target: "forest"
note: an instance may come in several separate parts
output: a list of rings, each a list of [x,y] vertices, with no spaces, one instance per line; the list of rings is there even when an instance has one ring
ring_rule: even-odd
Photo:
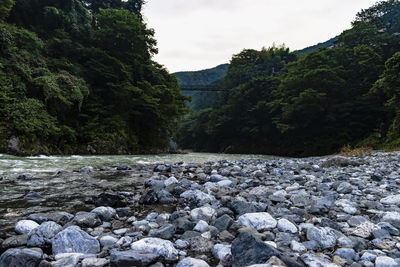
[[[338,152],[342,146],[363,146],[379,149],[392,149],[400,147],[400,2],[397,0],[379,1],[373,6],[358,13],[350,29],[345,31],[333,40],[332,46],[321,48],[311,52],[298,53],[290,50],[283,45],[264,48],[259,51],[247,49],[232,57],[226,76],[222,79],[221,86],[222,92],[212,101],[206,100],[213,105],[205,105],[202,109],[194,111],[182,121],[177,136],[180,146],[198,151],[205,151],[235,153],[258,153],[291,156],[303,156],[327,154]]]
[[[20,155],[43,154],[112,154],[153,153],[167,149],[178,118],[188,110],[184,102],[190,99],[182,95],[176,79],[163,66],[152,60],[152,56],[158,52],[153,30],[148,28],[142,17],[143,0],[3,0],[0,4],[0,151]]]

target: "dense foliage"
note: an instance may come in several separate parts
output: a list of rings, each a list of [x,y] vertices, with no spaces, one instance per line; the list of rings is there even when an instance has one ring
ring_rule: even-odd
[[[245,50],[232,58],[227,74],[222,84],[228,91],[221,94],[217,103],[212,107],[195,112],[183,122],[178,135],[181,145],[195,150],[274,154],[303,156],[337,152],[343,145],[400,146],[400,0],[380,1],[372,7],[357,14],[351,29],[343,32],[331,48],[323,48],[300,56],[284,47],[273,47],[259,51]]]
[[[8,140],[18,138],[19,151],[8,151],[23,154],[52,153],[124,153],[153,152],[167,147],[178,117],[186,112],[185,102],[187,98],[180,94],[178,83],[163,67],[152,60],[152,56],[157,52],[153,31],[148,29],[141,16],[142,0],[121,1],[117,0],[92,1],[70,0],[16,0],[14,6],[7,0],[0,5],[0,20],[9,17],[0,26],[0,152],[6,151]]]

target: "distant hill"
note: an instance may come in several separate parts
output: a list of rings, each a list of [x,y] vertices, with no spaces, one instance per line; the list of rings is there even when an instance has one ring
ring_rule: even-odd
[[[303,55],[314,51],[319,49],[320,48],[326,47],[330,47],[338,40],[339,36],[335,36],[337,37],[332,38],[325,42],[319,43],[315,45],[309,47],[303,48],[305,49],[299,50],[297,51],[298,55]]]
[[[178,82],[181,87],[190,86],[206,86],[220,81],[224,76],[225,78],[229,65],[230,64],[221,64],[216,67],[208,69],[197,71],[190,71],[178,72],[174,73],[175,77],[177,78]]]

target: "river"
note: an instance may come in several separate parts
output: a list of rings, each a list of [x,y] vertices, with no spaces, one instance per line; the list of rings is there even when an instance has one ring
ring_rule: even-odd
[[[17,157],[0,153],[0,237],[6,237],[1,235],[10,231],[17,220],[32,213],[45,212],[60,210],[72,212],[90,209],[85,204],[85,199],[99,194],[107,190],[133,192],[143,185],[152,169],[151,165],[183,162],[188,163],[196,163],[213,162],[223,160],[236,160],[254,158],[268,159],[272,157],[263,155],[241,155],[202,153],[190,153],[186,154],[144,155],[86,156],[75,155],[71,156],[51,156]],[[104,166],[115,167],[124,164],[131,166],[137,166],[131,171],[116,171],[115,168],[109,171],[79,172],[80,169],[86,166],[91,166],[96,171]]]

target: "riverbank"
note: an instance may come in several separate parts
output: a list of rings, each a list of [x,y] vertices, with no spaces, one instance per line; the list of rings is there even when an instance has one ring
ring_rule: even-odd
[[[332,156],[296,159],[253,159],[197,163],[186,163],[131,166],[123,164],[115,168],[90,169],[85,167],[78,172],[61,172],[54,177],[43,192],[53,197],[40,200],[41,192],[22,194],[16,201],[29,198],[40,206],[41,201],[54,201],[65,196],[57,187],[63,182],[75,185],[64,206],[49,208],[51,203],[45,204],[46,208],[39,213],[28,210],[17,216],[3,212],[3,222],[13,220],[12,229],[3,230],[2,254],[0,258],[0,266],[7,266],[13,263],[19,266],[51,266],[151,266],[242,266],[267,263],[273,266],[381,266],[400,266],[400,152],[386,153],[376,152],[368,156],[349,158]],[[18,180],[36,186],[33,177],[17,177],[4,180],[0,183],[5,191],[7,183]]]

